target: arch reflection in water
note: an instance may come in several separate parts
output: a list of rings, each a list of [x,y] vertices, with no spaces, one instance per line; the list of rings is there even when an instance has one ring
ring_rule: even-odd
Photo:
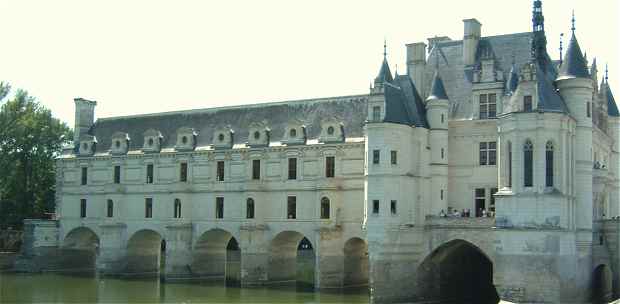
[[[85,227],[80,227],[72,230],[66,235],[63,241],[61,249],[61,254],[60,267],[63,272],[94,272],[100,244],[99,238],[94,231]]]
[[[288,285],[293,284],[302,289],[314,289],[316,257],[313,246],[309,239],[299,232],[289,231],[285,231],[278,234],[270,243],[270,250],[268,272],[268,278],[270,283],[280,285]]]
[[[439,247],[430,254],[419,267],[417,273],[417,287],[419,300],[449,303],[495,304],[499,302],[499,297],[493,284],[493,265],[489,257],[477,247],[463,240],[454,240]]]
[[[190,270],[193,276],[200,280],[225,280],[227,285],[232,286],[240,285],[241,257],[241,251],[237,239],[230,233],[224,230],[218,229],[213,229],[202,234],[194,246],[193,258]]]

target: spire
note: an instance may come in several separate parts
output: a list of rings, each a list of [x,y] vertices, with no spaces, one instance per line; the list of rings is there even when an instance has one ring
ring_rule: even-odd
[[[542,0],[535,0],[533,3],[533,15],[532,20],[534,37],[532,43],[532,58],[535,59],[544,66],[547,60],[546,52],[547,42],[545,31],[544,18],[542,7]]]
[[[608,64],[606,64],[605,73],[604,79],[605,83],[607,83],[608,85],[609,73]]]
[[[575,35],[576,28],[575,24],[576,24],[575,12],[573,9],[572,14],[572,26],[571,28],[573,36]]]
[[[441,78],[439,75],[439,71],[437,70],[436,70],[432,83],[432,88],[431,86],[430,94],[427,100],[447,100],[449,99],[446,92],[445,87]]]
[[[384,56],[381,68],[378,75],[375,79],[375,84],[382,84],[385,82],[389,82],[390,84],[393,80],[392,76],[387,59],[387,49],[386,42],[384,39],[384,49],[383,56]]]
[[[563,41],[564,33],[561,33],[560,36],[560,45],[559,49],[560,53],[560,65],[562,64],[563,60]]]
[[[608,70],[606,66],[604,90],[607,101],[608,115],[614,117],[620,117],[620,111],[619,111],[614,97],[609,84],[608,81]]]
[[[583,55],[576,37],[575,31],[574,20],[574,14],[573,19],[572,36],[570,40],[569,45],[567,50],[559,72],[558,80],[564,79],[575,78],[589,78],[589,74],[586,60]]]

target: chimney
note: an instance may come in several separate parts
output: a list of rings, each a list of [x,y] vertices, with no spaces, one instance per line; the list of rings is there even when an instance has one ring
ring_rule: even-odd
[[[475,62],[476,53],[480,39],[481,35],[481,24],[478,20],[474,19],[463,19],[464,25],[463,52],[463,64],[466,66],[472,66]]]
[[[74,143],[78,144],[81,136],[87,133],[94,122],[94,110],[96,105],[96,101],[92,101],[81,98],[74,98],[75,106],[75,116],[74,139]]]
[[[407,44],[407,72],[410,77],[416,86],[420,90],[424,85],[424,74],[426,63],[426,44],[423,42],[419,42],[417,43]],[[418,93],[423,94],[423,91]]]

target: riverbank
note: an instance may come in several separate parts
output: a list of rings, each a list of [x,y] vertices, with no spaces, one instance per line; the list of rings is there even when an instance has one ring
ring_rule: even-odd
[[[8,271],[8,270],[12,269],[13,266],[18,255],[18,253],[16,252],[0,252],[0,272]]]

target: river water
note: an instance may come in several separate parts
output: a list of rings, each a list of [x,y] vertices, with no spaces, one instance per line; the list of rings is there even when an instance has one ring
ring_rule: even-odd
[[[134,280],[71,275],[49,274],[22,274],[0,273],[0,303],[52,303],[56,304],[65,303],[309,303],[369,303],[369,299],[367,289],[355,290],[344,292],[318,292],[299,290],[293,287],[285,288],[249,288],[225,287],[225,283],[163,283],[155,279]]]

